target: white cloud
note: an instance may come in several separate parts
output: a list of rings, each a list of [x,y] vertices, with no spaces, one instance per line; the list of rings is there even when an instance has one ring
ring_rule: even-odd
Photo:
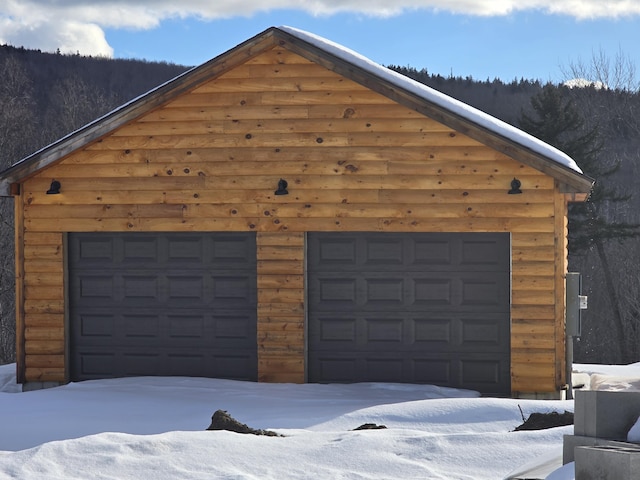
[[[341,12],[350,12],[379,17],[389,17],[408,11],[420,9],[476,16],[498,16],[526,10],[536,10],[551,14],[562,14],[581,20],[595,18],[615,18],[640,15],[640,2],[635,0],[534,0],[311,0],[304,2],[296,0],[191,0],[60,0],[53,2],[48,0],[4,0],[0,10],[0,43],[52,51],[58,48],[65,53],[79,52],[86,55],[112,55],[112,50],[105,39],[104,28],[150,29],[156,27],[163,19],[172,18],[196,17],[209,20],[237,16],[246,16],[270,10],[287,9],[303,10],[313,15],[329,15]]]
[[[57,49],[65,53],[74,53],[79,52],[89,55],[112,56],[113,50],[106,41],[103,30],[97,25],[70,21],[58,20],[54,24],[46,22],[19,22],[0,19],[0,44],[8,44],[16,46],[22,46],[32,49],[38,49],[51,52]]]

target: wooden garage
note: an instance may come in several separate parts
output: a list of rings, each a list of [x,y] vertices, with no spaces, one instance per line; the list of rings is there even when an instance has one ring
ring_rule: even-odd
[[[24,159],[0,174],[0,194],[15,198],[18,380],[30,388],[77,380],[134,375],[192,375],[276,382],[416,382],[475,389],[489,395],[557,395],[566,382],[564,326],[567,202],[586,200],[592,184],[571,158],[511,126],[389,70],[331,42],[289,27],[271,28]]]

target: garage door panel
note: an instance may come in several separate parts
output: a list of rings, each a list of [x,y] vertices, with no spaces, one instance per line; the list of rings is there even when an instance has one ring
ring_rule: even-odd
[[[211,277],[212,289],[212,296],[210,302],[217,306],[223,304],[235,307],[240,307],[244,304],[256,304],[256,298],[255,277],[251,274],[239,275],[221,273],[220,275]]]
[[[397,349],[406,343],[405,332],[405,323],[402,318],[386,318],[373,319],[369,318],[365,319],[365,329],[364,344],[376,350],[381,349]]]
[[[226,273],[212,275],[208,272],[197,272],[191,276],[180,273],[159,273],[145,274],[132,272],[125,274],[115,272],[110,275],[99,275],[78,273],[70,288],[70,297],[75,305],[107,306],[120,308],[133,307],[148,307],[151,300],[156,305],[171,305],[175,307],[192,307],[239,308],[256,303],[255,277],[249,273],[239,275]]]
[[[147,236],[144,237],[134,236],[130,238],[122,238],[122,260],[128,262],[145,261],[152,260],[155,262],[159,257],[159,253],[158,238]],[[114,251],[116,247],[116,239],[111,239]]]
[[[417,239],[414,243],[411,251],[412,257],[409,262],[412,266],[417,266],[422,269],[426,266],[431,266],[430,270],[438,271],[444,267],[454,264],[454,246],[451,239],[446,238],[438,239]]]
[[[182,313],[178,315],[167,315],[167,335],[173,342],[183,338],[187,342],[198,341],[202,341],[207,338],[208,332],[211,328],[210,324],[204,314],[192,314]]]
[[[206,262],[205,251],[205,240],[201,237],[193,237],[189,238],[181,236],[166,235],[167,246],[166,251],[166,262],[170,264],[174,263],[179,265],[190,264],[203,264]]]
[[[455,301],[453,279],[424,275],[413,278],[408,273],[404,277],[395,272],[389,274],[374,272],[351,273],[348,278],[328,273],[318,273],[309,279],[309,301],[315,311],[354,311],[358,310],[375,311],[383,310],[391,312],[397,310],[399,306],[409,309],[413,305],[421,309],[431,306],[439,308],[443,305],[450,305]]]
[[[94,303],[102,301],[111,304],[115,299],[115,289],[113,277],[105,275],[79,275],[76,280],[77,288],[70,292],[73,301],[78,302],[80,298],[84,298]]]
[[[95,234],[69,234],[72,372],[73,380],[138,375],[186,375],[230,378],[257,379],[256,284],[255,234],[208,233],[154,234],[94,233]]]
[[[489,272],[484,274],[478,273],[461,275],[459,278],[459,283],[457,291],[459,294],[459,306],[463,309],[473,308],[475,312],[485,310],[508,312],[510,305],[509,301],[510,283],[509,274],[504,272],[500,273]]]
[[[315,273],[308,281],[309,301],[315,311],[321,312],[336,311],[394,311],[401,307],[406,311],[443,310],[479,312],[488,311],[509,312],[509,274],[503,272],[499,274],[492,272],[486,275],[478,273],[440,272],[408,272],[402,275],[398,272],[385,273],[377,272],[359,272],[341,276],[327,272]]]
[[[409,313],[391,315],[384,313],[375,314],[360,312],[347,317],[337,315],[317,316],[309,326],[309,347],[314,351],[332,351],[344,349],[375,354],[375,352],[394,351],[399,348],[406,352],[472,352],[479,351],[499,353],[509,349],[509,336],[505,334],[504,323],[509,321],[505,315],[479,314],[440,314],[433,316],[419,316]]]
[[[510,394],[510,243],[508,234],[416,234],[359,232],[355,233],[308,233],[308,323],[309,381],[390,381],[432,383],[447,386],[477,389],[484,393]]]
[[[509,266],[510,255],[504,255],[504,252],[509,250],[508,236],[499,234],[488,237],[486,240],[474,239],[460,239],[460,260],[459,265],[465,268],[465,270],[475,270],[480,269],[484,272],[491,271],[505,271]]]
[[[434,350],[450,350],[455,344],[454,340],[456,333],[451,317],[437,316],[423,318],[412,318],[412,335],[415,345],[421,350],[427,349]]]
[[[147,270],[165,270],[173,267],[180,268],[195,266],[209,271],[213,266],[217,269],[233,269],[252,268],[256,265],[255,234],[220,232],[208,235],[188,233],[171,233],[157,234],[129,233],[75,233],[69,236],[69,262],[71,266],[80,265],[84,268],[100,267],[118,271],[122,269],[121,265],[126,264],[127,268],[134,269],[141,267]]]
[[[367,308],[376,309],[380,308],[391,309],[397,308],[406,302],[405,281],[401,278],[387,277],[389,278],[364,278],[362,296],[363,307]]]
[[[221,378],[241,380],[252,381],[256,380],[256,375],[252,373],[258,360],[255,355],[243,355],[239,353],[230,353],[225,355],[222,354],[213,356],[214,371],[217,378]],[[246,374],[250,371],[250,375]]]
[[[412,319],[414,331],[411,336],[414,341],[412,345],[415,349],[428,352],[447,351],[460,353],[481,351],[483,352],[502,353],[509,348],[509,336],[505,334],[506,329],[504,324],[508,322],[508,317],[489,314],[457,314],[448,316],[442,315],[431,317],[417,317]]]
[[[121,304],[133,306],[138,305],[143,306],[148,304],[150,300],[166,301],[164,297],[164,291],[161,291],[161,283],[163,279],[156,275],[123,275],[118,283],[121,287],[119,298]]]
[[[166,279],[167,283],[167,299],[171,302],[177,300],[197,301],[199,303],[203,303],[205,287],[205,279],[200,275],[189,276],[181,275],[167,275]]]
[[[504,383],[509,379],[509,363],[491,358],[479,359],[474,356],[467,357],[438,355],[429,355],[415,356],[409,359],[399,354],[386,353],[373,355],[353,355],[333,353],[325,353],[320,355],[310,374],[322,378],[327,382],[352,382],[355,376],[361,382],[384,382],[423,383],[495,393],[502,391]]]
[[[357,272],[378,271],[380,266],[385,265],[386,272],[397,271],[424,271],[427,265],[429,271],[503,272],[509,269],[510,256],[501,254],[510,250],[510,242],[509,235],[504,233],[460,234],[450,234],[444,233],[432,234],[380,233],[373,234],[364,232],[360,235],[337,232],[335,233],[309,233],[308,238],[308,260],[316,272],[332,271],[334,266],[339,266],[341,271],[352,271]]]
[[[162,337],[160,318],[156,315],[145,314],[131,315],[125,315],[122,316],[122,329],[124,336],[124,338],[132,342],[152,342]]]
[[[85,239],[82,241],[78,238],[71,238],[70,242],[72,246],[70,260],[72,264],[81,261],[88,263],[89,262],[100,265],[109,265],[114,261],[115,257],[114,246],[112,240],[107,238],[97,239],[99,238]]]
[[[205,259],[207,265],[214,265],[220,268],[232,268],[236,269],[243,268],[253,268],[256,263],[256,253],[255,236],[249,234],[239,233],[225,233],[227,234],[211,237],[211,247],[207,252]]]
[[[216,340],[223,341],[228,348],[247,348],[255,343],[255,319],[252,312],[242,315],[235,311],[231,311],[225,315],[224,312],[212,316],[213,320],[211,323],[215,326],[213,333]]]
[[[377,356],[369,358],[363,357],[342,357],[338,355],[323,355],[318,359],[318,363],[310,373],[316,376],[321,377],[327,382],[352,382],[354,377],[358,377],[360,382],[403,382],[403,363],[401,359],[395,358],[381,358]]]
[[[395,350],[401,346],[409,345],[406,322],[403,318],[390,318],[386,316],[375,318],[368,317],[361,315],[345,318],[329,318],[319,319],[310,326],[309,337],[309,346],[315,351],[321,351],[330,352],[344,349],[355,352]]]
[[[315,238],[311,240],[312,244],[308,250],[313,253],[316,259],[319,264],[323,265],[330,270],[332,265],[341,265],[344,267],[351,266],[355,268],[357,265],[357,247],[356,239],[352,238],[342,238],[334,236],[333,237],[322,239]]]
[[[192,376],[194,371],[211,372],[217,378],[224,378],[246,380],[256,380],[247,374],[252,368],[255,358],[249,355],[228,354],[214,355],[195,354],[188,351],[173,351],[161,353],[132,353],[128,351],[104,350],[83,350],[78,352],[78,374],[84,379],[94,379],[109,378],[113,376],[113,372],[121,372],[121,376],[157,376],[160,369],[165,376]]]
[[[358,296],[358,279],[354,278],[344,278],[331,275],[319,276],[311,280],[310,290],[309,294],[313,303],[319,306],[319,309],[326,309],[330,310],[336,308],[337,304],[341,304],[340,309],[348,308],[349,305],[352,308],[357,308]]]
[[[408,287],[407,308],[411,308],[423,310],[444,310],[462,312],[509,312],[509,296],[510,280],[508,272],[469,273],[457,272],[439,272],[428,274],[408,274],[406,280]]]
[[[463,358],[459,360],[459,380],[461,387],[488,393],[498,393],[503,391],[503,385],[510,383],[510,369],[508,361],[498,361],[494,358],[484,358],[475,356],[472,358]]]
[[[481,351],[499,351],[505,349],[510,338],[505,338],[502,324],[506,319],[501,322],[493,318],[480,319],[476,317],[460,320],[460,345],[462,349],[471,350],[483,349]]]
[[[407,382],[411,379],[406,375],[404,361],[402,358],[382,358],[377,355],[368,358],[364,358],[362,362],[366,381],[373,382]]]
[[[327,349],[331,349],[330,342],[339,342],[343,343],[348,342],[354,346],[357,339],[357,319],[355,317],[335,317],[318,317],[316,321],[309,325],[309,342],[316,348],[321,348],[325,344]]]
[[[334,355],[319,355],[315,362],[309,365],[309,378],[320,378],[323,382],[334,383],[353,382],[353,378],[360,378],[360,373],[362,369],[354,357],[345,358]]]
[[[414,358],[412,364],[412,375],[416,382],[421,383],[440,385],[453,386],[460,383],[456,381],[454,374],[455,370],[455,365],[452,360],[444,358]]]
[[[405,250],[405,243],[401,237],[394,238],[383,238],[366,240],[364,244],[365,246],[365,253],[364,264],[370,266],[376,267],[382,264],[389,266],[403,266],[406,257]]]
[[[434,276],[428,277],[426,276],[422,278],[409,279],[411,291],[413,295],[413,305],[421,309],[434,309],[441,310],[444,308],[450,309],[454,306],[456,298],[455,292],[456,286],[453,278],[444,278],[441,276]]]
[[[115,336],[116,326],[115,315],[106,312],[102,314],[98,313],[78,313],[76,320],[72,326],[72,337],[82,336],[89,342],[94,338],[107,337],[111,338]],[[101,339],[97,342],[104,342],[104,339]]]
[[[76,353],[78,357],[77,362],[78,375],[85,379],[93,379],[108,378],[112,376],[117,364],[115,352],[109,351],[102,351],[90,352],[81,351]]]
[[[77,345],[101,345],[115,343],[125,346],[134,345],[150,347],[177,346],[209,347],[220,349],[248,349],[257,342],[254,337],[254,316],[250,313],[243,314],[235,311],[219,311],[215,314],[201,314],[186,312],[177,313],[157,312],[132,312],[111,314],[105,309],[103,314],[77,312],[77,321],[72,328],[72,341]]]

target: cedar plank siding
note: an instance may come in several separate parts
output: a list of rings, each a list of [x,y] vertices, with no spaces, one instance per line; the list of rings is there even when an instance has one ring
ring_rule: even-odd
[[[257,231],[258,281],[258,377],[260,381],[305,382],[305,287],[304,283],[305,231],[460,232],[512,232],[511,376],[513,392],[557,392],[564,383],[564,274],[566,267],[566,199],[552,178],[444,125],[283,48],[276,46],[73,153],[24,181],[16,204],[17,236],[24,236],[24,250],[18,257],[18,297],[25,295],[18,309],[18,346],[24,341],[22,381],[67,381],[65,357],[65,232],[100,231]],[[521,180],[523,195],[506,195],[514,176]],[[289,196],[274,196],[280,177],[289,181]],[[61,195],[44,194],[54,178],[62,183]]]

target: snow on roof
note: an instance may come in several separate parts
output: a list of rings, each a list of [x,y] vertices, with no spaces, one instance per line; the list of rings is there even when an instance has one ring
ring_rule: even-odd
[[[584,78],[574,78],[564,82],[562,85],[570,89],[575,88],[593,88],[596,90],[609,90],[609,87],[604,83],[600,81],[591,81]]]
[[[348,48],[314,34],[288,26],[280,26],[279,29],[313,45],[366,71],[451,112],[537,153],[557,163],[582,174],[583,172],[572,158],[556,148],[509,124],[423,84],[389,69]]]

